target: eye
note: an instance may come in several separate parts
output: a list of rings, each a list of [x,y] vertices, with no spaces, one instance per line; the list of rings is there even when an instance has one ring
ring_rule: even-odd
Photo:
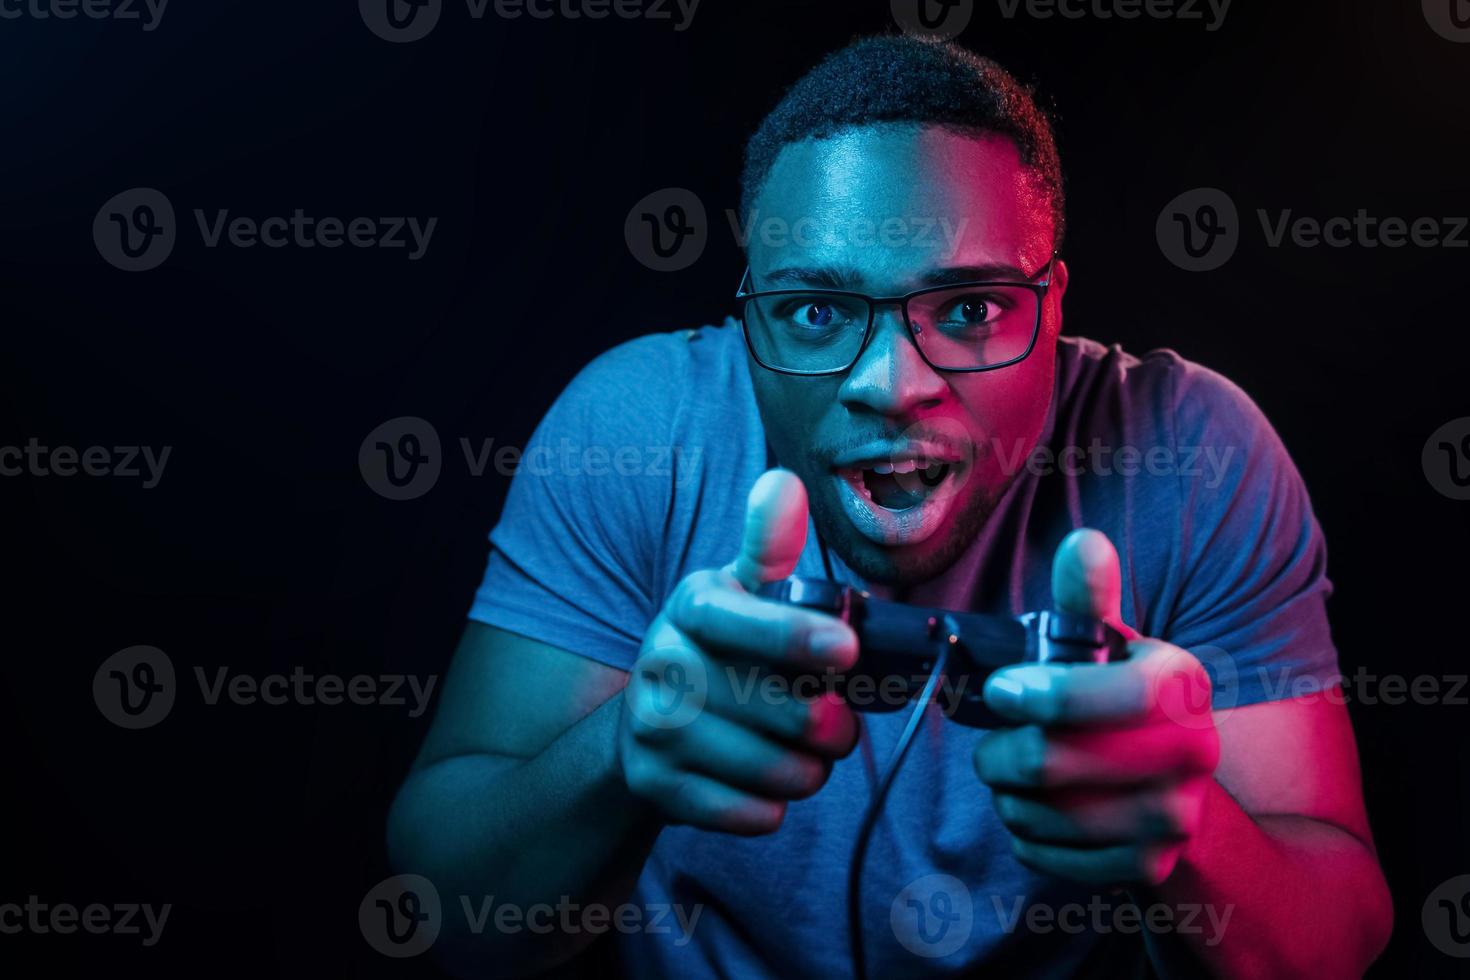
[[[829,336],[843,331],[859,320],[861,315],[856,304],[839,297],[806,295],[788,297],[777,307],[775,319],[792,332],[809,336]]]
[[[994,295],[976,293],[954,298],[941,312],[940,323],[945,326],[956,327],[973,327],[987,325],[999,319],[1005,312],[1003,303]]]
[[[840,318],[836,307],[829,303],[817,302],[807,302],[799,306],[795,312],[794,319],[797,325],[818,328],[823,328],[831,326]]]

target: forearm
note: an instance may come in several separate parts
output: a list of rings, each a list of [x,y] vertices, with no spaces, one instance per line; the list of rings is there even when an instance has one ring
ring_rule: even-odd
[[[1320,976],[1360,976],[1386,944],[1392,925],[1392,903],[1375,856],[1365,842],[1339,827],[1300,816],[1250,817],[1218,783],[1211,782],[1199,830],[1168,879],[1158,886],[1135,893],[1140,908],[1160,902],[1178,912],[1183,906],[1203,906],[1214,915],[1200,918],[1225,922],[1222,928],[1146,934],[1151,959],[1162,976],[1194,976],[1203,969],[1212,975],[1233,977]]]
[[[462,976],[535,973],[563,960],[596,937],[588,932],[538,934],[525,927],[510,932],[496,929],[495,909],[511,905],[523,912],[537,904],[555,906],[564,899],[581,906],[622,904],[630,894],[660,826],[647,807],[628,794],[616,759],[619,694],[575,724],[533,759],[521,760],[482,754],[458,756],[434,763],[411,775],[395,801],[389,821],[390,856],[396,871],[423,874],[437,886],[444,907],[443,928],[435,950]],[[476,922],[488,897],[495,899],[488,916]],[[460,903],[466,896],[470,914]]]

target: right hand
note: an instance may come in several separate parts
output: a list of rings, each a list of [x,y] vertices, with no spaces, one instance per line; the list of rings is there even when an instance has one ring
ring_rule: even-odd
[[[808,511],[805,488],[792,472],[777,469],[764,473],[750,491],[740,556],[722,569],[693,572],[679,583],[649,628],[623,694],[617,751],[625,781],[632,794],[652,802],[667,821],[744,835],[768,834],[780,827],[788,801],[810,797],[824,785],[834,761],[849,754],[857,740],[857,723],[850,707],[828,689],[809,697],[795,696],[787,683],[766,689],[761,680],[774,673],[788,678],[793,668],[814,674],[851,669],[857,658],[858,640],[850,626],[835,617],[753,596],[758,585],[790,576],[805,544]]]

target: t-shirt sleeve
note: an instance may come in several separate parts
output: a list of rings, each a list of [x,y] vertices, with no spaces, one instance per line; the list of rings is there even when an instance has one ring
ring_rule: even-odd
[[[519,459],[500,519],[490,534],[491,549],[486,571],[470,610],[469,618],[626,670],[636,658],[643,633],[656,612],[653,584],[661,531],[669,509],[673,485],[671,439],[684,367],[670,335],[649,335],[618,346],[592,361],[563,391],[537,427]]]
[[[1301,476],[1276,431],[1253,401],[1238,387],[1214,371],[1180,359],[1171,370],[1177,459],[1194,463],[1179,468],[1182,579],[1163,639],[1190,650],[1205,664],[1214,681],[1216,709],[1305,695],[1325,689],[1338,679],[1338,661],[1326,613],[1326,600],[1333,589],[1326,572],[1326,544]]]

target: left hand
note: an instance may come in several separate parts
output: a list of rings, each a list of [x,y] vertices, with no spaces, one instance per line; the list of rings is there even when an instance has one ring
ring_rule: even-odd
[[[994,730],[980,739],[973,756],[979,778],[992,788],[996,811],[1013,836],[1013,852],[1022,863],[1039,872],[1099,886],[1157,885],[1167,878],[1199,828],[1202,806],[1219,757],[1219,741],[1210,710],[1210,678],[1191,653],[1160,640],[1144,639],[1121,621],[1119,558],[1109,539],[1098,530],[1076,530],[1063,541],[1054,559],[1052,589],[1057,610],[1100,617],[1129,637],[1129,660],[1107,665],[1021,665],[997,671],[985,684],[986,705],[1020,727]]]

